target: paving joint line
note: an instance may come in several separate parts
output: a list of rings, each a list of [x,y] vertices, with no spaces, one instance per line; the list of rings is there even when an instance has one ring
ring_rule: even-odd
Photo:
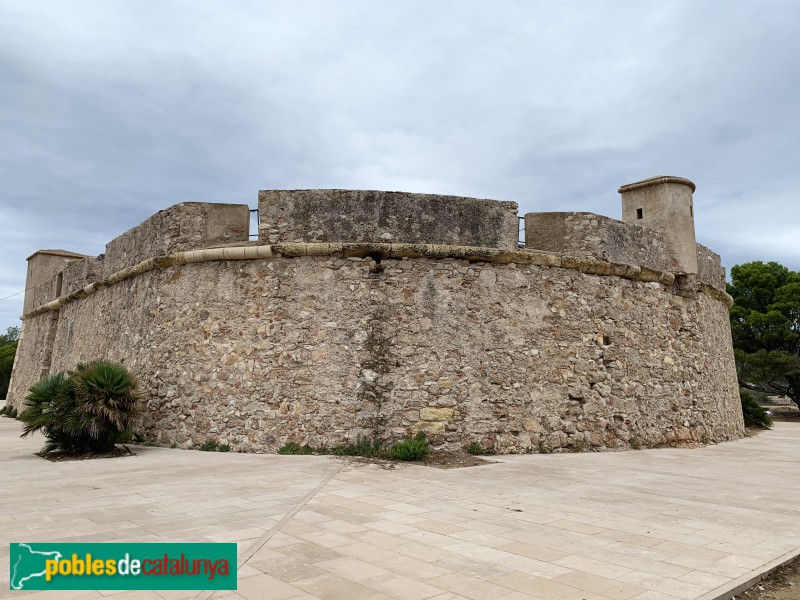
[[[339,473],[346,463],[342,460],[338,460],[338,466],[326,475],[320,483],[319,483],[272,527],[268,531],[255,541],[251,545],[237,561],[237,570],[242,567],[290,520],[318,493],[328,484],[331,479]],[[206,590],[194,597],[198,600],[206,600],[216,592],[222,590]]]

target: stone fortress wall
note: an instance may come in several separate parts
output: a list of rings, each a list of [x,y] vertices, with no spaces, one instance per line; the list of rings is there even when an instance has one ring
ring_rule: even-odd
[[[390,442],[424,429],[435,446],[455,450],[473,442],[500,453],[614,449],[689,442],[719,442],[744,435],[727,311],[730,304],[719,256],[694,242],[692,182],[663,176],[622,187],[623,222],[588,213],[535,213],[525,215],[526,244],[519,249],[516,203],[391,192],[334,190],[261,191],[258,241],[248,241],[249,212],[246,205],[186,203],[167,208],[108,244],[105,255],[91,257],[46,250],[31,257],[21,341],[8,400],[19,408],[29,386],[44,376],[99,357],[123,362],[139,377],[143,395],[142,433],[153,443],[193,448],[212,438],[242,451],[274,451],[288,441],[331,447],[367,434]]]

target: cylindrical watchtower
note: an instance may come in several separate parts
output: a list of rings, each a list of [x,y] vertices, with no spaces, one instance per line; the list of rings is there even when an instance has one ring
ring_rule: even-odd
[[[670,176],[658,176],[622,186],[618,190],[621,195],[622,205],[622,220],[666,232],[669,244],[670,265],[675,272],[697,274],[697,252],[694,225],[693,208],[693,193],[697,187],[693,182],[685,178]]]

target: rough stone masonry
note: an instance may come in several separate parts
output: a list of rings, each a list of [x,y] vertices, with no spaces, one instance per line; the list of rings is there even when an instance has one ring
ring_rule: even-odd
[[[423,429],[437,448],[460,449],[473,442],[498,453],[635,448],[680,443],[709,443],[741,437],[743,429],[727,310],[730,304],[718,255],[694,242],[692,183],[682,178],[660,177],[622,187],[624,222],[588,213],[534,213],[525,215],[526,247],[517,249],[517,205],[511,202],[375,191],[320,190],[268,191],[259,193],[259,241],[249,242],[247,206],[183,203],[161,212],[108,245],[105,255],[35,254],[36,294],[26,314],[8,400],[19,408],[29,386],[45,376],[100,357],[123,362],[140,378],[144,398],[140,432],[153,443],[191,448],[213,438],[241,451],[274,451],[288,441],[331,447],[363,435],[393,442]]]

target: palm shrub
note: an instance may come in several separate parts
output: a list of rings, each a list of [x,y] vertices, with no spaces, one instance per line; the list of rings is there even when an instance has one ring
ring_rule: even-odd
[[[31,387],[24,403],[20,418],[24,424],[22,438],[36,431],[41,431],[47,440],[43,451],[47,452],[55,450],[74,451],[79,448],[83,448],[87,441],[80,436],[73,434],[70,430],[75,419],[74,410],[75,404],[72,392],[70,379],[66,373],[61,372],[44,379]]]
[[[89,363],[79,364],[74,371],[54,375],[43,380],[30,388],[20,418],[24,424],[23,437],[40,430],[46,437],[45,452],[56,450],[78,453],[110,451],[118,443],[128,438],[136,415],[137,391],[137,381],[123,365],[107,361],[94,361]]]
[[[72,374],[73,389],[80,418],[80,429],[102,445],[102,440],[106,440],[105,448],[112,447],[130,432],[136,412],[137,392],[138,385],[136,380],[123,365],[108,361],[96,361],[85,364],[79,364]]]

